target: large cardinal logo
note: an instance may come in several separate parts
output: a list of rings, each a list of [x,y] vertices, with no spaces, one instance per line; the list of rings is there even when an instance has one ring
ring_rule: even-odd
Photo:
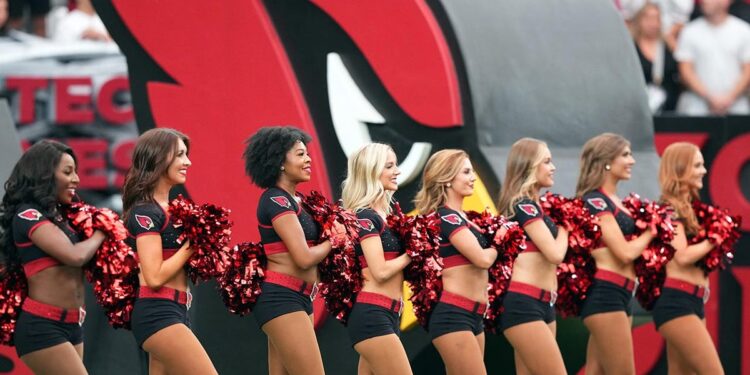
[[[34,209],[28,209],[19,213],[18,216],[23,219],[31,221],[37,221],[43,216],[38,210]]]
[[[155,228],[153,221],[150,217],[136,214],[135,217],[136,221],[140,227],[141,227],[146,230],[150,230]]]

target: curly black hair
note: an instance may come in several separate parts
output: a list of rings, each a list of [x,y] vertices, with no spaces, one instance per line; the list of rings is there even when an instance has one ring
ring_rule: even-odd
[[[306,144],[312,140],[311,136],[305,132],[293,126],[262,127],[246,141],[246,146],[243,156],[245,163],[245,169],[246,173],[251,179],[255,185],[265,189],[275,186],[279,178],[281,171],[281,167],[285,160],[287,152],[298,142]]]
[[[71,148],[64,144],[53,140],[43,140],[36,143],[27,150],[16,164],[4,186],[5,194],[0,205],[0,252],[2,264],[18,265],[19,261],[17,252],[12,233],[12,221],[20,204],[33,203],[40,207],[43,215],[56,224],[58,213],[57,207],[58,201],[55,173],[63,154],[69,154],[77,164],[77,160]]]

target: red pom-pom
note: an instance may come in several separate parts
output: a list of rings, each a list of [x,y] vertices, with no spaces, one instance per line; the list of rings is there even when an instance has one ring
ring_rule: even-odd
[[[338,204],[330,204],[324,196],[314,190],[308,195],[304,197],[302,204],[321,228],[320,242],[331,239],[332,249],[326,257],[318,264],[318,268],[320,281],[318,294],[323,298],[328,312],[346,325],[357,294],[361,290],[363,282],[361,266],[356,256],[354,244],[358,239],[358,229],[356,217],[345,210]],[[332,230],[335,223],[343,225],[346,231],[346,235],[335,238]]]
[[[22,268],[19,264],[10,264],[6,265],[0,265],[0,344],[5,345],[13,345],[13,340],[15,327],[23,302],[27,295],[27,281]]]
[[[499,322],[498,318],[503,313],[502,303],[510,283],[514,263],[517,257],[526,247],[526,237],[523,230],[513,221],[509,221],[501,215],[495,216],[486,210],[481,213],[470,211],[466,212],[468,218],[478,227],[484,236],[498,252],[498,256],[494,263],[488,270],[489,277],[488,306],[484,321],[486,331],[497,332]],[[495,237],[498,231],[504,231],[503,235]]]
[[[540,198],[541,207],[557,226],[563,227],[569,232],[568,241],[568,248],[564,258],[557,268],[558,288],[557,292],[556,309],[561,317],[577,316],[591,284],[596,270],[596,265],[591,253],[600,241],[601,233],[597,218],[590,213],[581,199],[577,198],[572,199],[548,192]]]
[[[723,269],[734,260],[734,246],[740,236],[741,216],[731,216],[727,210],[712,206],[696,200],[693,203],[693,209],[701,228],[698,234],[691,239],[691,243],[697,243],[707,239],[716,246],[700,260],[696,262],[696,266],[702,268],[706,275],[719,268]]]
[[[65,210],[72,228],[86,238],[92,237],[94,231],[99,230],[105,234],[106,238],[91,260],[84,267],[86,278],[92,284],[94,294],[98,302],[103,308],[111,325],[115,328],[123,328],[130,329],[130,319],[135,300],[138,287],[138,277],[139,267],[134,251],[123,242],[127,236],[127,231],[117,214],[106,208],[101,209],[78,202],[68,206]]]
[[[675,251],[670,244],[674,237],[674,228],[671,220],[673,213],[670,207],[657,204],[646,199],[642,199],[636,194],[632,193],[622,201],[623,205],[628,210],[635,221],[636,231],[628,240],[636,237],[649,230],[656,235],[639,257],[635,259],[634,264],[637,279],[639,283],[636,293],[636,297],[643,308],[650,311],[661,293],[661,288],[666,277],[666,264],[673,258]]]
[[[426,328],[429,319],[429,315],[439,298],[442,288],[441,271],[443,267],[439,251],[440,231],[439,222],[435,214],[409,216],[405,215],[397,202],[387,220],[388,226],[397,236],[411,261],[404,271],[404,278],[409,284],[412,294],[410,300],[413,305],[414,312],[420,324]]]
[[[218,282],[220,294],[229,311],[242,316],[250,313],[261,293],[261,284],[265,277],[265,271],[267,264],[267,259],[262,244],[251,242],[245,242],[231,248],[228,254],[228,260],[225,273],[219,277]]]
[[[198,205],[180,195],[169,204],[169,214],[173,217],[175,226],[181,226],[184,230],[177,242],[182,242],[187,239],[194,251],[187,264],[188,275],[194,283],[219,277],[226,272],[226,265],[229,261],[230,251],[229,245],[231,234],[231,228],[233,224],[229,217],[231,211],[225,208],[210,204]]]

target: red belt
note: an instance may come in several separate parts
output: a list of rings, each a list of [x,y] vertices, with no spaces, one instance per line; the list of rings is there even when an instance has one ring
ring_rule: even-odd
[[[168,287],[162,287],[155,291],[150,288],[146,287],[142,287],[139,289],[138,298],[150,298],[165,299],[174,301],[180,304],[186,305],[189,309],[192,302],[192,295],[189,291],[185,292],[181,291]]]
[[[368,292],[360,292],[356,298],[356,303],[362,303],[374,305],[382,307],[394,312],[400,314],[403,307],[403,301],[394,299],[380,294]]]
[[[310,283],[292,276],[285,274],[268,270],[265,270],[265,281],[274,284],[279,285],[311,297],[311,299],[315,298],[313,292],[318,290],[316,283]]]
[[[708,287],[695,285],[691,283],[677,279],[671,278],[666,278],[665,282],[663,286],[665,288],[676,289],[692,295],[702,299],[706,302],[710,293]]]
[[[594,278],[597,279],[609,282],[617,285],[626,289],[627,291],[632,293],[637,286],[637,281],[633,280],[614,272],[602,269],[596,271]]]
[[[557,292],[545,290],[532,285],[520,282],[515,281],[511,281],[510,286],[509,284],[508,292],[512,292],[522,294],[533,298],[545,303],[552,305],[556,302],[557,296]]]
[[[440,297],[439,301],[448,304],[455,306],[470,312],[482,315],[487,311],[487,303],[479,302],[470,299],[456,294],[445,291],[443,291]]]
[[[48,319],[65,323],[77,323],[82,325],[85,318],[86,313],[83,307],[76,309],[66,309],[36,301],[28,297],[23,301],[22,310],[31,314]]]

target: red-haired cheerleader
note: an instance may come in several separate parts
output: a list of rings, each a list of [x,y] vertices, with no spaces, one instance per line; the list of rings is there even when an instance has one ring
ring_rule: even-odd
[[[128,243],[137,253],[140,266],[139,282],[140,286],[131,319],[132,330],[138,345],[149,353],[149,374],[177,373],[182,374],[217,374],[216,370],[206,352],[190,328],[188,312],[192,300],[188,285],[188,279],[184,266],[194,252],[188,241],[183,244],[177,241],[184,228],[173,225],[173,219],[168,213],[169,193],[174,186],[185,183],[191,162],[188,157],[190,142],[187,136],[173,129],[159,128],[147,131],[140,136],[133,152],[133,161],[123,186],[123,204],[125,223],[129,233]]]
[[[500,317],[501,329],[514,348],[517,374],[566,374],[561,353],[556,341],[556,317],[554,307],[557,288],[556,267],[564,259],[568,244],[568,232],[563,228],[558,228],[542,209],[539,203],[540,189],[553,187],[555,167],[549,149],[544,142],[530,138],[522,138],[513,144],[508,157],[505,178],[497,208],[511,220],[517,221],[527,236],[527,248],[516,258],[508,291],[503,300],[504,310]]]

